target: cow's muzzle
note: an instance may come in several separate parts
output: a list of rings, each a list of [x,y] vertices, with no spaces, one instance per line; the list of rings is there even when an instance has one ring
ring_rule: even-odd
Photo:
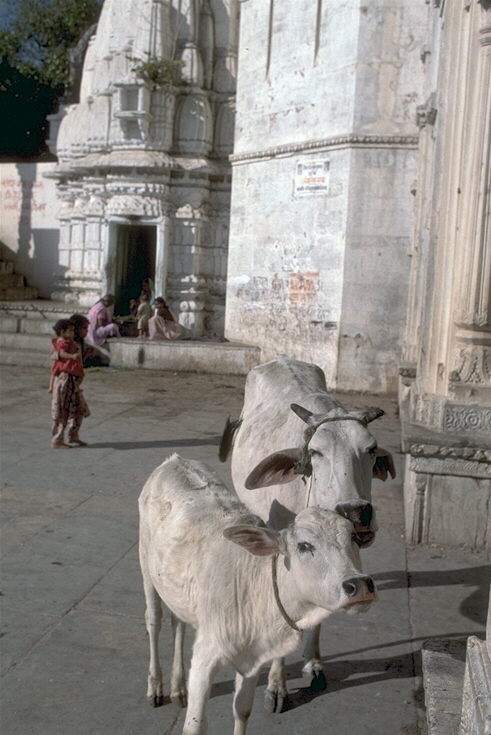
[[[375,537],[376,527],[373,522],[374,520],[374,512],[371,503],[367,503],[362,505],[354,507],[348,504],[337,504],[335,511],[352,522],[354,529],[354,542],[361,548],[366,547],[371,544]]]
[[[343,593],[345,600],[343,606],[346,611],[351,614],[361,612],[365,612],[370,606],[372,602],[376,600],[377,596],[374,582],[372,578],[368,576],[357,576],[346,580],[342,583]]]

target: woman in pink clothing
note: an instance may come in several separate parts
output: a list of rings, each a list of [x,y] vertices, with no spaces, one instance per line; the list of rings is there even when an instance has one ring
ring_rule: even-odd
[[[113,322],[108,308],[114,304],[115,300],[114,295],[107,294],[94,305],[90,310],[88,314],[89,325],[87,337],[90,342],[95,345],[100,346],[104,344],[108,338],[115,337],[120,337],[119,326]]]

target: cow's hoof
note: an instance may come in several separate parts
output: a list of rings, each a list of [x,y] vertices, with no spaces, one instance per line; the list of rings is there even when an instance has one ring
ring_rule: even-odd
[[[326,678],[323,671],[318,671],[320,672],[315,672],[311,682],[310,687],[311,691],[315,692],[320,691],[324,691],[327,687],[327,683]]]
[[[276,714],[280,713],[284,710],[287,700],[287,693],[280,691],[274,691],[266,690],[265,694],[264,703],[264,707],[266,711],[270,714]]]
[[[147,698],[147,700],[149,705],[153,708],[163,706],[164,702],[164,696],[162,695],[152,695]]]
[[[178,691],[180,692],[170,694],[170,698],[172,703],[176,706],[180,708],[187,708],[187,691]]]

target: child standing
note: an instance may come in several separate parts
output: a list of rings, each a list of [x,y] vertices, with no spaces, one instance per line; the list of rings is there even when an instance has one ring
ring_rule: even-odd
[[[78,434],[83,417],[91,415],[80,388],[84,373],[80,351],[74,340],[75,334],[75,327],[73,323],[65,319],[57,321],[53,329],[58,337],[52,341],[56,359],[52,363],[50,390],[52,397],[51,415],[52,419],[52,431],[51,448],[71,448],[64,441],[64,432],[67,425],[69,429],[69,442],[84,446],[87,444],[80,440]]]
[[[148,294],[144,292],[141,293],[139,300],[140,301],[137,312],[137,317],[138,337],[141,338],[148,336],[148,324],[149,320],[152,315],[152,308],[150,305],[150,298]]]

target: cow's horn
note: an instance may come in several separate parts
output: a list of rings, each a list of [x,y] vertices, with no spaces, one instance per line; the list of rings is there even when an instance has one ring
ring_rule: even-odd
[[[354,416],[360,421],[366,425],[371,422],[380,417],[386,413],[381,408],[375,407],[371,407],[364,411],[357,412],[352,414]]]
[[[314,414],[307,409],[297,404],[293,403],[290,406],[291,410],[305,423],[310,424],[312,418]]]

